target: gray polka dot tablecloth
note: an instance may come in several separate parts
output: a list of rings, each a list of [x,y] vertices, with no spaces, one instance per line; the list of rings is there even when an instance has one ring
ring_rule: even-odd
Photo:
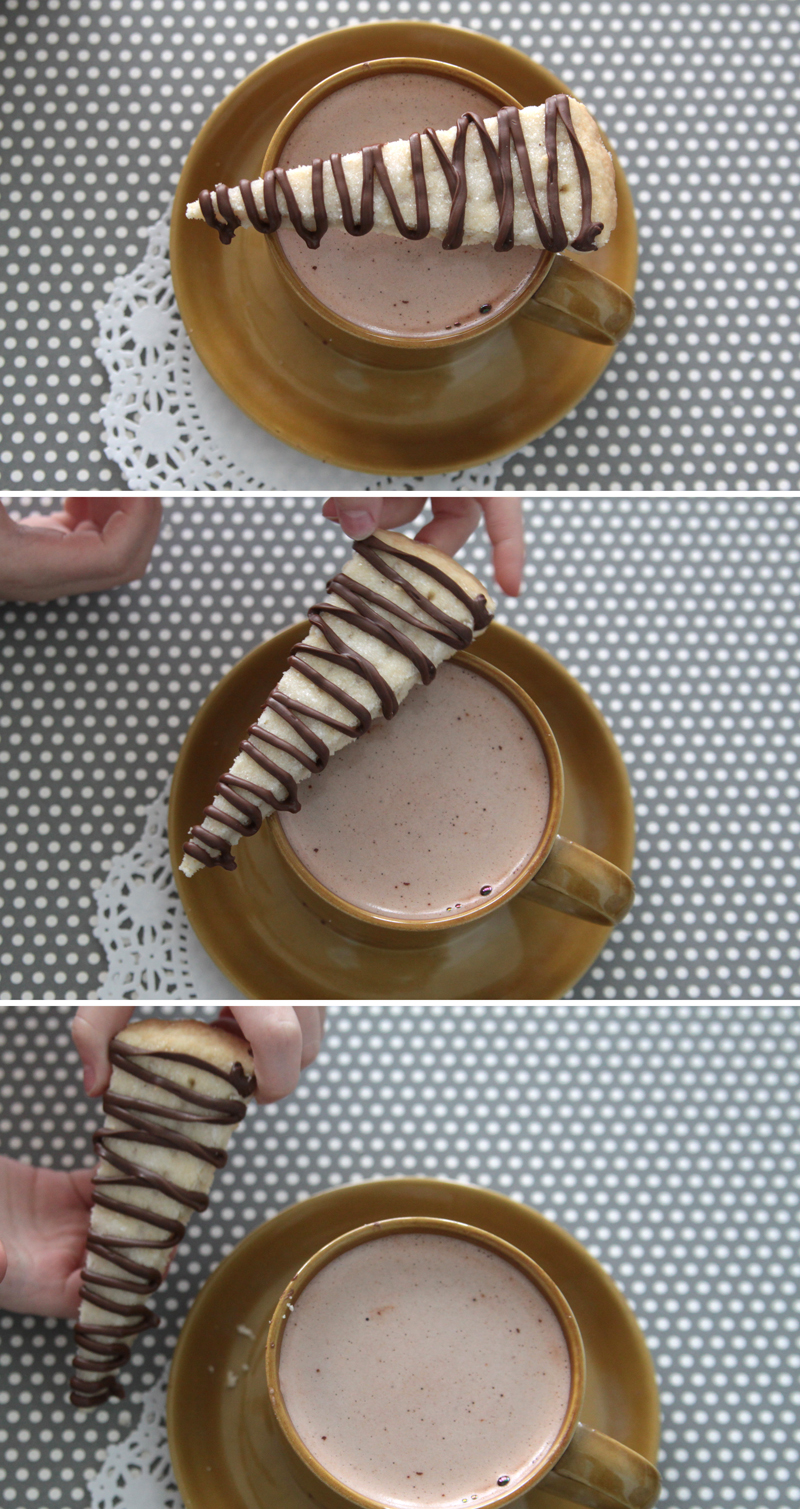
[[[547,435],[508,459],[496,485],[515,488],[790,489],[797,486],[797,251],[800,229],[796,70],[800,18],[790,0],[758,4],[548,0],[262,0],[172,0],[7,0],[0,15],[0,48],[5,86],[0,112],[4,212],[0,229],[0,292],[4,306],[0,430],[0,486],[24,488],[123,486],[122,472],[105,455],[99,409],[109,380],[94,352],[95,316],[116,277],[131,271],[143,258],[148,227],[168,209],[188,148],[213,107],[252,69],[296,42],[362,21],[414,17],[481,31],[528,54],[556,73],[595,112],[619,153],[635,198],[641,243],[637,322],[592,394]]]
[[[800,995],[798,776],[798,603],[800,510],[794,498],[705,494],[693,497],[547,496],[524,500],[528,561],[522,598],[502,601],[498,617],[539,643],[580,680],[611,725],[629,770],[637,817],[636,904],[573,993],[588,998],[792,998]],[[141,584],[46,605],[0,607],[0,937],[0,988],[5,998],[91,997],[103,982],[107,961],[93,931],[95,894],[112,861],[138,839],[145,810],[167,783],[189,722],[220,676],[257,642],[300,618],[350,551],[339,529],[322,521],[318,499],[169,501],[151,566]],[[488,540],[479,531],[459,558],[490,580]]]
[[[163,1324],[138,1339],[122,1378],[128,1398],[89,1413],[74,1413],[65,1398],[73,1340],[68,1322],[0,1312],[0,1501],[8,1509],[161,1509],[180,1505],[163,1451],[127,1449],[148,1400],[160,1398],[178,1332],[196,1293],[222,1257],[262,1221],[319,1191],[354,1182],[413,1175],[458,1180],[525,1202],[565,1228],[600,1261],[632,1304],[654,1358],[663,1410],[661,1509],[790,1509],[800,1503],[797,1442],[800,1315],[798,1200],[800,1016],[786,1003],[625,1004],[572,1002],[545,1006],[334,1006],[321,1054],[287,1102],[251,1111],[232,1144],[228,1167],[216,1177],[208,1212],[195,1218],[155,1304]],[[0,1133],[5,1154],[61,1170],[92,1164],[91,1137],[100,1109],[86,1100],[69,1034],[69,1007],[15,1007],[0,1012]]]

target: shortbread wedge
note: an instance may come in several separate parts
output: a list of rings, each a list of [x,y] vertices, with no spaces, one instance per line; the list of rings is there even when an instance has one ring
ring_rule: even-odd
[[[212,804],[204,809],[202,824],[190,829],[180,870],[189,877],[204,867],[236,868],[231,849],[243,837],[252,836],[272,810],[299,811],[298,784],[324,769],[331,755],[368,731],[376,717],[393,717],[413,686],[430,682],[441,662],[467,647],[490,624],[496,606],[482,583],[443,552],[398,533],[381,531],[355,544],[353,557],[328,586],[328,597],[309,610],[310,632],[290,653],[287,668],[246,737],[229,771],[218,780]]]
[[[244,1116],[255,1087],[252,1056],[246,1041],[231,1032],[195,1021],[140,1020],[115,1036],[108,1051],[114,1069],[103,1103],[106,1121],[94,1137],[100,1160],[93,1181],[93,1199],[81,1295],[70,1398],[74,1406],[88,1408],[125,1395],[116,1375],[129,1358],[131,1339],[160,1322],[143,1301],[158,1289],[192,1212],[205,1210],[215,1170],[225,1165],[231,1130]]]
[[[614,228],[617,208],[614,163],[593,117],[583,104],[562,93],[537,106],[501,108],[496,116],[485,120],[471,111],[461,116],[457,124],[445,130],[424,129],[408,138],[288,169],[270,169],[263,177],[231,187],[219,184],[185,207],[188,219],[205,220],[227,245],[240,225],[271,234],[287,222],[314,249],[329,228],[340,227],[353,236],[372,231],[413,239],[435,236],[448,249],[467,244],[491,243],[499,252],[518,244],[558,252],[569,247],[586,252],[606,244]]]

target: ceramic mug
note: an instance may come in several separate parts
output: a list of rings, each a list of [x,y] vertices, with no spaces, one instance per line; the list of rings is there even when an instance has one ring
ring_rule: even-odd
[[[579,1328],[567,1301],[548,1274],[528,1256],[498,1236],[467,1224],[428,1216],[410,1216],[374,1222],[350,1231],[330,1242],[307,1261],[285,1289],[272,1316],[266,1343],[267,1396],[281,1433],[290,1471],[302,1488],[325,1509],[385,1509],[390,1499],[368,1497],[337,1479],[316,1458],[294,1426],[281,1389],[280,1372],[281,1347],[288,1318],[306,1286],[334,1259],[358,1246],[396,1234],[430,1233],[469,1242],[497,1255],[521,1271],[543,1295],[554,1312],[565,1339],[570,1365],[569,1395],[563,1421],[545,1455],[538,1457],[524,1478],[517,1477],[513,1486],[484,1502],[491,1509],[518,1503],[537,1486],[545,1493],[597,1509],[651,1509],[660,1491],[660,1474],[649,1461],[621,1443],[580,1423],[585,1387],[585,1356]]]
[[[481,323],[480,328],[445,331],[429,336],[377,332],[328,308],[300,279],[285,254],[277,235],[263,238],[293,306],[320,337],[356,359],[391,368],[437,365],[450,359],[456,349],[473,344],[518,315],[602,345],[613,346],[625,335],[633,320],[634,304],[630,296],[615,284],[593,272],[590,267],[555,253],[542,251],[530,275],[517,294]],[[414,57],[376,59],[335,73],[308,91],[284,117],[271,139],[262,163],[261,174],[279,165],[285,143],[309,110],[335,91],[368,74],[403,72],[432,73],[460,81],[496,100],[498,106],[520,104],[509,93],[469,70],[437,60]]]
[[[471,653],[459,652],[452,661],[484,677],[513,701],[532,726],[545,755],[550,787],[548,813],[541,837],[523,870],[504,886],[499,886],[466,914],[452,914],[429,919],[383,917],[338,896],[311,873],[296,854],[278,815],[270,822],[270,832],[290,884],[300,899],[325,921],[347,935],[380,946],[408,947],[440,941],[442,933],[474,924],[515,897],[523,897],[603,926],[614,926],[628,913],[635,891],[630,877],[609,861],[558,834],[564,799],[563,767],[555,737],[541,710],[509,676]]]

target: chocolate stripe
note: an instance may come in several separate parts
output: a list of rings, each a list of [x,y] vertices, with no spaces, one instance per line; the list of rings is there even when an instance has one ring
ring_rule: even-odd
[[[221,1169],[227,1161],[227,1154],[163,1123],[234,1125],[246,1114],[246,1104],[239,1098],[222,1099],[204,1094],[157,1072],[139,1060],[162,1060],[185,1064],[225,1080],[239,1095],[252,1095],[256,1081],[237,1062],[227,1071],[191,1055],[139,1048],[114,1039],[108,1052],[112,1064],[147,1084],[167,1091],[184,1105],[174,1107],[155,1101],[108,1091],[102,1100],[106,1117],[123,1123],[123,1128],[102,1128],[93,1136],[103,1162],[117,1172],[93,1176],[93,1204],[143,1223],[153,1229],[153,1237],[127,1237],[89,1232],[86,1251],[118,1270],[110,1274],[83,1267],[80,1298],[108,1314],[110,1320],[91,1324],[79,1321],[75,1328],[76,1348],[70,1398],[78,1408],[106,1402],[111,1397],[124,1398],[124,1392],[115,1377],[86,1378],[85,1374],[114,1374],[128,1359],[131,1351],[122,1338],[131,1337],[160,1324],[153,1311],[140,1303],[127,1304],[103,1291],[112,1290],[143,1297],[155,1292],[163,1276],[160,1271],[129,1256],[130,1248],[174,1249],[185,1233],[184,1222],[107,1194],[108,1187],[149,1188],[200,1212],[208,1207],[208,1195],[182,1187],[118,1152],[118,1144],[133,1143],[176,1149]]]
[[[491,620],[485,594],[472,598],[459,582],[424,556],[389,545],[373,536],[353,546],[375,571],[403,591],[411,607],[406,608],[343,572],[328,582],[328,590],[349,605],[343,608],[334,602],[314,605],[309,611],[309,621],[325,637],[328,649],[303,643],[294,646],[287,664],[338,701],[357,721],[351,726],[275,690],[264,705],[282,718],[312,752],[312,756],[254,724],[240,748],[287,788],[287,804],[280,804],[268,790],[249,783],[247,788],[272,807],[292,811],[300,810],[296,783],[285,770],[253,748],[252,736],[287,752],[313,773],[324,768],[329,758],[328,746],[308,725],[309,718],[356,738],[371,728],[371,716],[365,707],[298,657],[321,658],[364,679],[378,696],[384,717],[392,718],[398,709],[397,697],[374,665],[337,634],[331,620],[343,620],[407,657],[425,685],[432,681],[436,667],[422,649],[401,629],[381,615],[388,614],[456,650],[467,647],[476,630],[485,628]],[[194,826],[183,852],[208,867],[235,868],[230,840],[202,826]],[[433,603],[385,558],[400,559],[446,588],[471,614],[472,628]],[[260,825],[246,825],[212,805],[203,812],[239,836],[250,836]],[[248,818],[247,805],[233,800],[225,785],[239,778],[221,776],[214,793],[226,798]]]
[[[543,248],[554,253],[564,250],[569,243],[561,212],[558,175],[558,121],[562,123],[573,153],[581,197],[581,225],[572,245],[579,251],[592,251],[603,224],[592,220],[592,187],[590,170],[574,127],[567,94],[551,96],[545,103],[546,197],[550,226],[545,223],[537,198],[530,158],[517,106],[498,108],[498,146],[491,139],[482,116],[470,110],[459,116],[451,159],[446,153],[434,129],[426,126],[424,134],[433,148],[453,200],[443,248],[456,250],[463,242],[469,187],[465,164],[468,127],[476,128],[491,179],[498,210],[498,233],[494,243],[495,250],[506,251],[514,245],[515,190],[511,154],[513,144],[525,192]],[[333,152],[329,160],[345,232],[359,238],[374,229],[376,180],[385,197],[397,231],[404,239],[421,240],[431,232],[428,193],[419,132],[410,134],[409,141],[416,221],[412,227],[403,218],[385,163],[381,144],[361,148],[362,168],[359,217],[356,221],[341,155]],[[281,227],[283,217],[277,200],[277,186],[282,190],[290,223],[309,248],[317,249],[328,228],[322,160],[312,162],[313,231],[306,226],[285,168],[270,169],[262,176],[266,219],[258,210],[251,184],[244,179],[239,186],[248,220],[257,231],[268,235]],[[209,190],[198,195],[201,212],[207,224],[218,231],[222,243],[229,244],[241,222],[233,210],[227,187],[216,185],[217,214]]]

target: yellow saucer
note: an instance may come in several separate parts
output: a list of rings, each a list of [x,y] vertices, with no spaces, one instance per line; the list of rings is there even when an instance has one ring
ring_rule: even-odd
[[[173,777],[169,814],[169,835],[173,872],[186,913],[197,936],[223,973],[247,996],[274,999],[370,999],[553,998],[564,994],[585,972],[606,944],[609,930],[518,897],[468,930],[456,930],[424,948],[386,949],[348,939],[318,919],[288,888],[267,821],[254,838],[243,840],[236,848],[237,870],[208,869],[187,880],[178,870],[188,828],[199,821],[220,774],[230,766],[248,725],[254,721],[283,670],[290,647],[304,637],[308,624],[291,626],[244,657],[213,690],[188,731]],[[561,834],[594,850],[630,874],[634,845],[634,815],[627,773],[611,732],[587,694],[556,660],[514,630],[493,624],[472,646],[472,651],[510,676],[537,702],[556,736],[564,765],[565,795]]]
[[[614,352],[518,316],[441,367],[392,372],[345,357],[313,334],[289,305],[260,235],[242,231],[227,248],[205,226],[185,219],[185,205],[219,180],[231,184],[258,176],[266,145],[288,109],[316,83],[347,66],[374,58],[396,56],[434,57],[467,68],[496,83],[527,106],[566,89],[556,77],[522,53],[484,35],[434,23],[393,20],[334,30],[283,52],[243,80],[214,111],[191,148],[178,185],[171,227],[170,254],[176,300],[194,348],[216,382],[252,419],[290,445],[340,467],[368,472],[419,475],[467,468],[514,451],[561,419],[595,384]],[[632,295],[637,265],[636,223],[629,188],[617,161],[618,221],[609,244],[582,261]]]
[[[296,1485],[276,1448],[277,1430],[267,1403],[264,1355],[266,1336],[274,1305],[293,1274],[315,1251],[346,1231],[371,1221],[420,1213],[465,1222],[499,1235],[538,1262],[559,1286],[577,1318],[586,1351],[586,1392],[581,1421],[621,1441],[654,1463],[658,1452],[660,1419],[658,1391],[651,1356],[634,1314],[604,1269],[572,1236],[532,1209],[493,1192],[446,1181],[401,1178],[327,1191],[288,1209],[249,1234],[218,1267],[201,1290],[184,1323],[174,1355],[167,1398],[167,1428],[173,1469],[186,1509],[311,1509],[312,1500]],[[563,1501],[536,1490],[520,1501],[531,1509],[563,1509]]]

